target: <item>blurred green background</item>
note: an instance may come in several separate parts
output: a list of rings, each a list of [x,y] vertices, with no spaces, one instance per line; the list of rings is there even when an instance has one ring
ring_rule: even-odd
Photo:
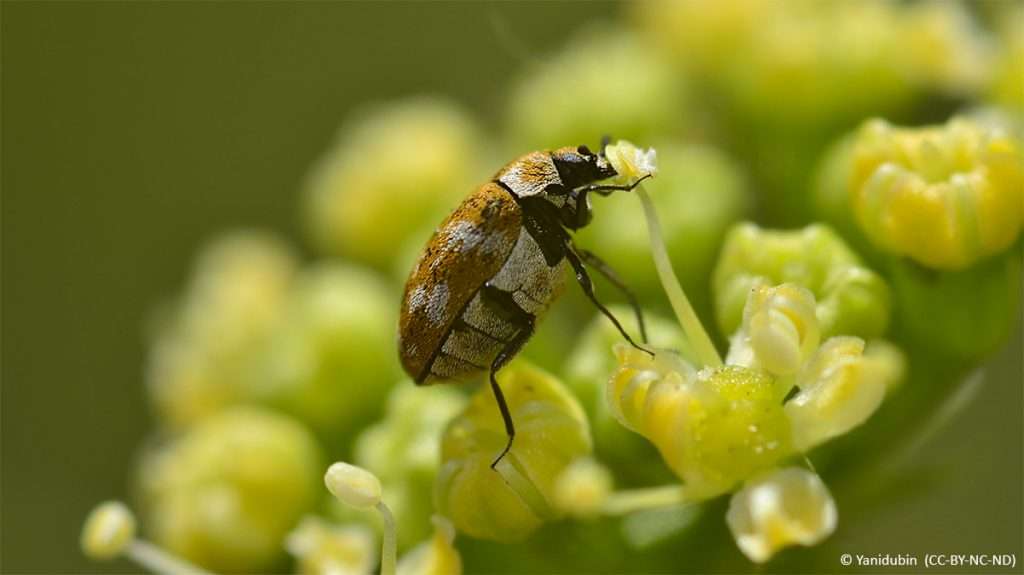
[[[221,230],[245,226],[277,230],[299,241],[298,192],[312,162],[327,148],[343,118],[365,103],[424,92],[448,95],[468,106],[484,122],[498,122],[510,80],[533,57],[541,57],[582,24],[619,13],[613,3],[252,3],[2,3],[2,55],[3,308],[2,313],[2,519],[0,571],[38,573],[133,570],[128,564],[98,565],[83,558],[76,544],[82,519],[96,501],[130,497],[132,465],[151,423],[142,383],[145,324],[154,305],[179,290],[198,247]],[[1022,557],[1022,344],[1019,333],[990,366],[973,404],[890,473],[902,480],[867,484],[889,493],[866,493],[834,487],[842,519],[837,534],[811,552],[789,551],[771,568],[789,571],[840,570],[839,553],[1015,553]],[[755,570],[737,551],[716,561],[695,555],[689,568]]]

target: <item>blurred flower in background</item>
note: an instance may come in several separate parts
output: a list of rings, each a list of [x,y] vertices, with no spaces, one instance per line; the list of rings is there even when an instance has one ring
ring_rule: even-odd
[[[865,441],[876,418],[887,434],[908,434],[1007,338],[1020,300],[1020,229],[1024,219],[1023,12],[1019,5],[980,8],[958,2],[656,1],[628,4],[619,22],[579,25],[560,48],[510,81],[496,134],[452,100],[421,96],[377,104],[345,119],[337,139],[311,169],[299,209],[315,255],[306,259],[284,239],[250,230],[217,237],[202,251],[179,296],[156,314],[146,370],[148,388],[160,425],[138,465],[143,530],[159,545],[203,567],[221,571],[374,572],[451,573],[505,569],[566,572],[597,564],[606,570],[669,571],[681,568],[678,554],[659,550],[698,540],[707,551],[720,545],[713,520],[749,560],[762,564],[788,545],[814,546],[835,531],[842,513],[826,484],[837,467],[852,477],[885,447]],[[628,138],[657,150],[657,176],[636,191],[594,199],[595,221],[573,239],[607,261],[637,294],[651,339],[645,351],[627,347],[613,325],[574,295],[554,310],[523,355],[498,375],[517,426],[516,443],[494,470],[490,464],[506,443],[506,432],[488,387],[414,386],[399,370],[395,341],[399,292],[415,255],[442,217],[508,159],[533,149],[585,144],[596,148],[604,136]],[[690,326],[666,319],[665,286],[651,258],[646,214],[635,196],[646,188],[657,211],[668,259],[705,324],[713,318],[724,361],[710,362]],[[327,462],[338,460],[374,488],[364,510],[330,497],[322,484]],[[88,524],[82,544],[96,558],[135,536],[119,508]],[[597,291],[631,334],[640,327],[619,292],[600,282]]]

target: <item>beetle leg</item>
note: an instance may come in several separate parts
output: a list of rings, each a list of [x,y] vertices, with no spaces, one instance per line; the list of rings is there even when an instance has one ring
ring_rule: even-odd
[[[652,174],[646,174],[632,183],[627,185],[601,184],[596,184],[584,186],[576,189],[577,192],[595,192],[602,196],[606,196],[615,191],[631,191],[646,179],[653,177]]]
[[[579,255],[576,253],[571,245],[567,243],[565,246],[565,255],[572,266],[575,272],[577,280],[586,295],[599,310],[599,311],[611,321],[626,340],[635,348],[649,354],[653,357],[653,352],[642,347],[635,342],[630,335],[626,332],[617,319],[605,306],[598,301],[594,292],[593,284]]]
[[[496,380],[496,373],[513,357],[517,354],[519,350],[533,334],[533,321],[531,317],[528,324],[523,326],[510,343],[500,351],[492,364],[489,376],[490,384],[504,422],[508,440],[506,446],[490,465],[493,470],[497,465],[510,450],[515,436],[515,430],[511,414],[501,389]]]
[[[584,262],[592,267],[625,295],[636,316],[643,343],[648,343],[648,338],[645,323],[642,312],[637,299],[633,293],[612,267],[594,253],[584,249],[579,248],[574,245],[573,248]]]
[[[515,430],[511,414],[503,393],[496,379],[496,373],[510,361],[515,356],[531,337],[534,331],[535,317],[517,305],[510,293],[486,284],[482,290],[482,294],[487,300],[489,305],[497,307],[503,318],[518,328],[516,332],[500,351],[491,364],[489,375],[489,382],[504,423],[508,439],[506,446],[491,464],[493,470],[511,448],[515,435]]]

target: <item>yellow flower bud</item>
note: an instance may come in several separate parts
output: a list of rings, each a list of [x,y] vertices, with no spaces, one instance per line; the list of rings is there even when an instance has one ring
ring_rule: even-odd
[[[122,503],[118,501],[109,501],[101,504],[92,510],[87,519],[81,535],[81,547],[86,556],[98,560],[110,559],[121,555],[127,546],[135,539],[136,527],[136,521],[132,512]]]
[[[914,81],[927,86],[934,86],[947,92],[962,95],[974,93],[987,82],[991,73],[992,52],[983,33],[973,21],[964,4],[956,2],[921,2],[908,5],[905,10],[901,31],[903,49],[898,54],[906,60],[906,69]]]
[[[817,475],[804,469],[792,467],[771,472],[750,481],[731,498],[726,521],[740,550],[752,561],[763,564],[782,548],[796,544],[807,546],[815,545],[829,536],[835,530],[838,515],[835,504],[827,488]]]
[[[273,236],[252,232],[237,232],[220,238],[204,249],[197,262],[190,282],[181,299],[157,326],[147,368],[147,382],[159,417],[173,428],[180,429],[245,398],[247,373],[280,319],[297,265],[295,258],[287,246]]]
[[[511,449],[494,470],[489,466],[505,446],[507,438],[502,420],[488,386],[481,386],[466,408],[449,426],[442,441],[442,466],[435,484],[437,507],[461,531],[474,537],[509,542],[524,539],[545,521],[555,518],[558,514],[551,503],[557,478],[572,461],[590,454],[592,448],[587,420],[580,405],[558,380],[520,360],[503,369],[498,377],[516,426],[516,437]]]
[[[551,148],[573,144],[596,144],[606,133],[643,142],[655,135],[670,132],[685,118],[685,84],[682,77],[639,36],[619,26],[590,26],[575,35],[561,51],[545,58],[529,70],[511,89],[507,116],[509,132],[515,147],[523,149]],[[628,78],[628,86],[609,80],[609,78]]]
[[[1019,140],[1003,131],[984,127],[967,119],[953,118],[944,125],[924,128],[897,128],[881,120],[870,121],[862,127],[853,144],[853,158],[849,178],[849,193],[858,222],[868,238],[883,250],[907,256],[928,267],[950,270],[964,269],[980,259],[1002,252],[1017,239],[1024,215],[1024,161]]]
[[[854,337],[836,337],[826,340],[796,381],[801,390],[785,404],[785,412],[791,423],[795,446],[802,451],[806,451],[863,423],[880,405],[888,389],[898,381],[903,371],[902,355],[896,348],[883,342],[873,345],[866,353],[864,341]]]
[[[619,177],[626,181],[631,182],[648,175],[655,175],[657,171],[657,154],[654,148],[642,150],[630,142],[623,140],[619,141],[606,147],[605,154],[610,164],[618,173]]]
[[[750,292],[744,310],[743,324],[733,339],[727,364],[762,368],[775,375],[791,375],[797,372],[818,346],[820,333],[816,316],[815,297],[806,289],[794,284],[784,284],[773,287],[759,284]]]
[[[347,505],[357,509],[368,509],[376,506],[381,500],[382,489],[379,479],[372,473],[359,467],[343,462],[338,462],[331,465],[325,474],[324,481],[331,494]]]
[[[555,484],[554,503],[558,509],[570,515],[580,517],[587,517],[596,515],[602,505],[607,499],[613,488],[613,479],[609,470],[598,462],[591,458],[581,458],[570,464],[559,476]]]
[[[397,308],[394,304],[396,295],[385,278],[363,267],[338,263],[321,263],[307,268],[296,275],[281,321],[252,371],[249,393],[257,400],[294,416],[310,426],[330,450],[348,450],[356,431],[377,418],[389,390],[401,377],[401,369],[393,349]]]
[[[478,128],[462,109],[451,102],[428,97],[384,104],[368,111],[341,131],[338,142],[313,169],[306,191],[306,218],[311,235],[318,246],[331,253],[345,256],[383,268],[387,267],[397,248],[407,241],[421,243],[427,239],[414,236],[427,231],[422,224],[430,223],[467,193],[480,173],[476,161],[480,157]]]
[[[312,510],[321,497],[323,465],[319,447],[311,433],[297,421],[277,413],[252,407],[236,407],[210,416],[183,435],[147,454],[140,466],[140,480],[144,500],[148,508],[148,525],[156,542],[170,551],[213,570],[224,571],[265,571],[278,560],[283,551],[282,540],[301,517]]]
[[[365,575],[371,572],[376,562],[376,552],[372,534],[368,528],[354,525],[335,526],[317,517],[310,516],[303,519],[296,529],[289,534],[285,542],[286,549],[296,559],[298,574],[303,575]]]
[[[430,540],[423,543],[402,556],[397,565],[397,575],[462,575],[462,564],[461,557],[454,546],[455,530],[451,522],[439,515],[434,515],[432,519],[434,526],[434,534]]]

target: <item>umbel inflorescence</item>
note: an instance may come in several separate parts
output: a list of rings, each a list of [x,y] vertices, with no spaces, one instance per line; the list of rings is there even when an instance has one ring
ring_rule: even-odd
[[[912,435],[964,377],[1004,343],[1020,299],[1020,230],[1024,217],[1024,90],[1020,83],[1023,12],[1011,2],[968,11],[958,3],[723,1],[630,3],[621,22],[585,27],[563,49],[513,82],[502,133],[488,133],[461,107],[444,99],[420,97],[380,105],[346,124],[306,181],[302,214],[318,260],[305,263],[286,239],[248,229],[223,235],[205,248],[180,296],[155,321],[145,377],[160,427],[144,447],[136,474],[138,519],[123,503],[105,502],[86,520],[81,547],[93,559],[128,557],[155,572],[454,573],[515,567],[520,572],[720,570],[711,550],[761,563],[788,547],[818,545],[849,523],[831,491],[855,484],[892,438]],[[634,190],[594,201],[595,220],[572,239],[604,257],[645,311],[649,343],[634,349],[571,288],[519,356],[497,376],[518,431],[511,451],[491,469],[506,442],[504,424],[487,387],[416,387],[404,378],[394,350],[400,285],[437,222],[505,160],[529,150],[595,144],[607,132],[654,148],[618,142],[604,152],[624,185],[653,174]],[[597,283],[597,293],[630,335],[640,334],[632,311],[608,284]],[[700,540],[707,557],[671,551],[716,528],[730,538]],[[813,549],[786,552],[813,565]]]

